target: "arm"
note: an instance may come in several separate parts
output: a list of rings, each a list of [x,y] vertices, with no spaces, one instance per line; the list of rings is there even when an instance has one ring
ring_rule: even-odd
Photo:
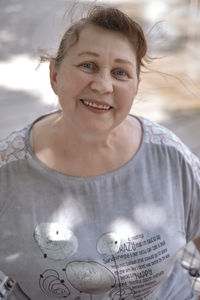
[[[195,239],[194,242],[195,245],[199,252],[200,252],[200,237],[199,237]],[[198,300],[200,300],[200,296],[199,295]]]
[[[195,239],[194,242],[195,245],[199,252],[200,252],[200,237],[199,237]]]

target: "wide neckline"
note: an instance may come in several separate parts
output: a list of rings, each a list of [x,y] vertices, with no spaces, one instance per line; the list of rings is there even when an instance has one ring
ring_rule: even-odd
[[[141,141],[137,151],[136,152],[125,164],[118,168],[114,170],[107,173],[94,176],[86,177],[77,177],[65,174],[51,168],[37,158],[37,157],[33,151],[31,144],[31,134],[33,126],[39,121],[50,115],[58,113],[60,111],[54,111],[49,113],[48,113],[41,116],[29,125],[27,132],[26,130],[25,138],[25,142],[27,150],[34,161],[39,167],[43,169],[51,175],[54,176],[71,180],[80,181],[94,181],[104,179],[115,176],[119,174],[122,174],[127,168],[127,170],[132,167],[133,167],[133,165],[138,159],[142,150],[144,143],[145,135],[145,131],[143,119],[142,117],[136,116],[132,114],[128,115],[135,118],[139,121],[142,131]]]

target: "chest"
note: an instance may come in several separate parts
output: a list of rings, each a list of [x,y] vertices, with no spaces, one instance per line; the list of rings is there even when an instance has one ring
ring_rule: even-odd
[[[2,240],[0,260],[3,271],[17,279],[27,294],[31,295],[31,299],[43,299],[47,296],[51,297],[61,293],[63,297],[71,297],[70,299],[101,299],[115,299],[124,293],[130,298],[137,294],[139,300],[151,296],[171,270],[177,252],[184,244],[184,226],[182,210],[178,207],[176,198],[167,184],[162,181],[162,198],[156,188],[152,188],[152,184],[140,184],[141,181],[125,178],[119,183],[118,179],[109,182],[105,181],[100,184],[93,183],[73,185],[65,185],[54,182],[39,183],[31,190],[29,184],[23,185],[23,197],[18,198],[12,194],[10,202],[1,218],[1,224],[0,228]]]

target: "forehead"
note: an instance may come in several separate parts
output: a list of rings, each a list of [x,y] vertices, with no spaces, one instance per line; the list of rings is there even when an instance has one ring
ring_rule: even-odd
[[[78,42],[73,46],[71,47],[72,52],[75,54],[83,52],[92,51],[99,53],[101,55],[109,53],[120,58],[128,58],[135,61],[135,51],[133,46],[126,36],[119,32],[114,31],[101,28],[101,27],[90,25],[83,29],[80,33]]]

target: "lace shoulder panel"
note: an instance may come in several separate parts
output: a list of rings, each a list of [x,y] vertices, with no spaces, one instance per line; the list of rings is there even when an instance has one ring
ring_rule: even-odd
[[[25,134],[28,129],[27,127],[21,130],[12,132],[8,137],[0,141],[0,167],[13,161],[24,159],[28,159],[32,157],[30,155],[26,148],[25,141]]]
[[[158,124],[146,119],[143,119],[143,122],[145,130],[144,142],[147,143],[164,145],[168,147],[172,147],[176,149],[184,158],[186,162],[190,165],[192,169],[196,179],[199,183],[200,185],[200,161],[198,157],[194,155],[186,145],[172,132],[168,129]]]

